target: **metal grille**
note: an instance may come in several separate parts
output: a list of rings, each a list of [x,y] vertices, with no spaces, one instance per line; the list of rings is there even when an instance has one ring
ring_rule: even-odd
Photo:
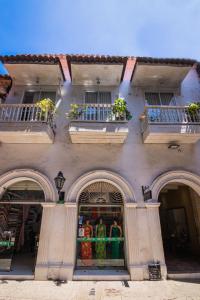
[[[80,204],[123,204],[123,198],[121,192],[113,185],[109,183],[105,182],[98,182],[91,184],[84,189],[80,195],[79,200]]]

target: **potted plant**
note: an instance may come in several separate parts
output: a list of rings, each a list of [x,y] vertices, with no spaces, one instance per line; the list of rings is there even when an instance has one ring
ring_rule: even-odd
[[[118,98],[116,99],[115,99],[112,111],[115,116],[116,120],[126,120],[124,119],[128,120],[132,119],[132,116],[127,107],[127,104],[125,100],[123,99],[125,98]]]
[[[193,122],[198,121],[199,121],[199,117],[198,114],[200,111],[200,102],[192,102],[194,103],[190,103],[188,109],[188,113],[190,117]]]
[[[84,111],[83,107],[78,106],[80,105],[75,104],[71,104],[70,106],[71,108],[67,114],[67,117],[72,120],[76,120],[81,116]]]
[[[48,114],[52,115],[55,111],[55,105],[54,101],[53,101],[49,98],[44,98],[46,99],[42,99],[37,102],[36,101],[36,106],[40,108],[39,117],[40,115],[41,120],[45,120],[46,119],[47,121],[48,115]]]

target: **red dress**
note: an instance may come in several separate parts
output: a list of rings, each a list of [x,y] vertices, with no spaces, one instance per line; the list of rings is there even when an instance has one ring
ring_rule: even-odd
[[[92,245],[90,241],[85,241],[87,242],[81,242],[81,255],[82,259],[92,259]],[[84,237],[90,238],[92,235],[92,226],[90,225],[84,225]]]

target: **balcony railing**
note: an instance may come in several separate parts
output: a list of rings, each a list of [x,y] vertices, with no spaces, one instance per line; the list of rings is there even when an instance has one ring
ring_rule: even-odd
[[[200,112],[196,112],[195,114],[191,114],[189,111],[188,106],[146,106],[145,109],[144,115],[148,122],[153,124],[158,123],[164,124],[162,123],[171,124],[186,124],[190,123],[195,124],[195,123],[200,124]]]
[[[76,117],[72,118],[72,121],[77,121],[96,122],[125,122],[127,121],[125,112],[123,116],[119,116],[117,113],[113,113],[113,105],[111,104],[81,104],[79,105],[78,106],[78,113]]]
[[[40,107],[34,104],[0,104],[0,122],[41,122],[48,123],[51,127],[52,125],[52,112],[47,110],[48,111],[43,112]]]

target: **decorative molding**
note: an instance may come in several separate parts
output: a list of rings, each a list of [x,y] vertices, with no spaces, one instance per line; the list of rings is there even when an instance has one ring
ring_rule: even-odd
[[[80,177],[74,182],[69,190],[69,191],[66,198],[66,202],[70,202],[73,203],[78,202],[79,197],[83,189],[89,185],[90,184],[101,181],[108,182],[114,185],[122,194],[124,201],[124,203],[129,202],[135,202],[135,196],[131,186],[130,185],[126,180],[119,175],[113,172],[105,170],[95,170],[97,171],[92,171],[85,174]]]
[[[77,208],[77,203],[75,202],[76,203],[69,202],[65,202],[64,206],[67,208]]]
[[[158,200],[159,194],[163,187],[170,183],[181,183],[191,187],[200,197],[200,176],[197,175],[193,173],[183,170],[178,170],[176,171],[170,171],[163,174],[162,174],[155,179],[151,185],[150,188],[152,191],[152,198],[154,202],[158,202]]]
[[[148,202],[150,203],[145,203],[145,207],[148,208],[157,208],[161,205],[160,204],[159,202],[150,202],[152,203]]]
[[[45,197],[45,201],[48,202],[52,202],[56,201],[56,193],[51,182],[46,175],[43,174],[35,170],[31,169],[15,169],[1,175],[0,178],[0,197],[5,191],[5,189],[14,184],[21,181],[28,180],[36,182],[41,188],[43,190]]]
[[[56,203],[54,202],[44,202],[39,204],[43,205],[42,206],[46,208],[47,207],[55,207],[56,205]]]
[[[130,203],[125,203],[125,207],[128,208],[137,208],[138,204],[136,203],[131,202],[133,203],[128,202]]]

